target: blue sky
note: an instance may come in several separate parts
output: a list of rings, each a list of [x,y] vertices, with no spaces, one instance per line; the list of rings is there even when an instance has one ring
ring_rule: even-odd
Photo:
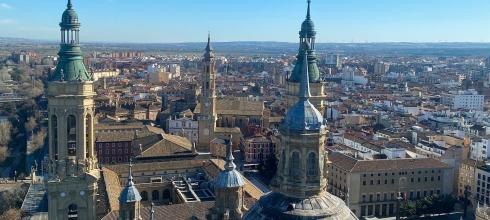
[[[128,42],[204,42],[209,29],[215,41],[279,41],[296,42],[300,25],[304,19],[306,11],[306,0],[72,0],[82,22],[81,41]],[[318,34],[318,42],[438,42],[443,41],[456,42],[490,42],[490,0],[312,0],[312,15]],[[0,37],[19,37],[37,39],[58,40],[58,25],[62,13],[66,6],[66,0],[0,0]]]

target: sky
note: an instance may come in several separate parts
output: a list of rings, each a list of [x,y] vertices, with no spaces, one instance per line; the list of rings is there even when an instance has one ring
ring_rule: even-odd
[[[266,41],[297,42],[299,28],[306,15],[306,0],[72,0],[82,24],[80,36],[82,42],[121,42],[154,43],[204,42],[210,30],[214,41],[226,42],[231,41]],[[347,43],[382,42],[490,42],[490,0],[312,0],[312,15],[317,31],[317,42]],[[10,37],[49,40],[58,40],[61,15],[66,7],[66,0],[0,0],[0,37]]]

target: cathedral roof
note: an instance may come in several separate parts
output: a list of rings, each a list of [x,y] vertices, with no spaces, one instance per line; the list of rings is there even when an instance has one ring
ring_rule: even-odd
[[[243,176],[236,170],[236,166],[233,162],[234,158],[232,154],[232,145],[231,136],[228,142],[227,149],[226,162],[224,167],[225,169],[219,173],[219,174],[215,181],[215,188],[233,188],[240,187],[245,185],[245,182]]]
[[[289,109],[285,117],[285,119],[282,125],[281,124],[282,128],[291,131],[295,131],[299,132],[304,131],[317,131],[324,126],[324,120],[321,114],[309,100],[310,96],[309,79],[309,71],[307,63],[309,60],[305,59],[303,64],[302,77],[300,84],[299,101]],[[305,49],[303,52],[305,55],[309,46],[305,41]]]
[[[356,220],[358,219],[345,204],[340,198],[334,196],[327,192],[320,195],[302,199],[298,198],[289,197],[283,194],[276,192],[272,192],[265,195],[247,212],[243,218],[245,220],[261,220],[270,219],[293,220],[301,219],[302,220],[314,220],[318,219],[331,220]]]

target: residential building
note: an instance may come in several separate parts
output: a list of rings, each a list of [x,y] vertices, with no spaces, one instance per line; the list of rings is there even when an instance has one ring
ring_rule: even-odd
[[[274,154],[275,150],[274,144],[272,140],[266,136],[259,134],[254,135],[254,136],[243,139],[241,144],[242,150],[244,157],[244,169],[249,170],[256,170],[260,164],[264,163],[270,156]]]
[[[469,89],[471,90],[459,91],[455,92],[446,94],[442,97],[442,103],[447,105],[451,107],[453,109],[466,110],[470,110],[483,111],[484,105],[484,95],[479,95],[477,91],[475,90]]]
[[[474,196],[478,203],[482,205],[490,206],[490,163],[485,163],[487,164],[482,164],[476,167],[475,172],[475,177],[476,183],[474,192]]]

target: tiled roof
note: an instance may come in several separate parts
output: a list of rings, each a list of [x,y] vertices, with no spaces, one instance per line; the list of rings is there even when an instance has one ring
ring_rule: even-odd
[[[364,172],[387,171],[401,170],[422,169],[440,168],[442,169],[449,168],[450,166],[438,160],[431,158],[402,159],[390,159],[368,160],[357,160],[351,157],[344,155],[340,153],[334,153],[328,156],[330,162],[335,165],[347,171],[354,172]]]
[[[264,108],[264,105],[262,101],[256,101],[238,100],[222,99],[218,99],[216,105],[216,113],[223,115],[239,115],[258,116],[262,116]],[[200,113],[201,106],[199,102],[196,106],[194,113]]]
[[[135,140],[133,144],[134,148],[134,152],[138,152],[136,157],[162,157],[175,155],[179,154],[192,153],[192,145],[190,141],[186,138],[173,135],[163,134],[158,134],[152,135]],[[140,153],[139,144],[143,145],[142,146],[142,150]]]
[[[117,173],[107,168],[103,167],[102,170],[104,181],[106,191],[109,203],[110,209],[112,211],[119,210],[119,196],[122,189],[121,186],[118,175]]]
[[[154,208],[154,219],[158,219],[186,220],[192,219],[192,218],[200,220],[206,220],[206,217],[214,206],[215,201],[208,201],[206,202],[185,203],[172,205],[156,206]],[[150,215],[151,207],[143,207],[141,210],[141,219],[150,219]],[[118,220],[119,214],[118,212],[111,212],[105,216],[102,220]]]

